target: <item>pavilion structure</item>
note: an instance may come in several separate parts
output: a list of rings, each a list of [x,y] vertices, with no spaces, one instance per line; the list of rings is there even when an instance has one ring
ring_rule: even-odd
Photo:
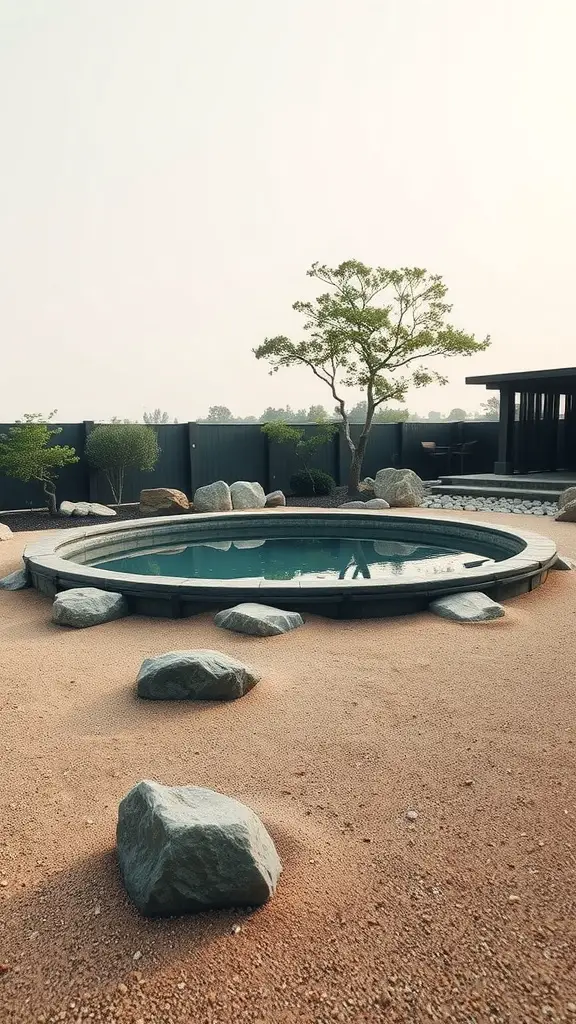
[[[494,466],[494,475],[576,472],[576,367],[470,377],[466,378],[466,384],[481,385],[500,394],[498,456]]]

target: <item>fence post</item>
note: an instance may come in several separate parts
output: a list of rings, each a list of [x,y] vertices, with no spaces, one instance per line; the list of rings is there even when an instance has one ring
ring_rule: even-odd
[[[195,459],[195,453],[199,438],[198,435],[198,426],[196,422],[188,422],[188,435],[189,457],[190,494],[192,500],[196,489],[194,481]]]
[[[98,502],[98,471],[88,465],[88,502]],[[94,428],[95,424],[94,421],[83,421],[84,433],[84,443],[86,443],[87,438]]]

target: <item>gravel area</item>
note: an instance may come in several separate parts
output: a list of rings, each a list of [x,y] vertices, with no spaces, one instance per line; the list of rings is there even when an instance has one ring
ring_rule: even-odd
[[[94,1021],[103,1024],[306,1024],[451,1021],[460,1024],[527,1024],[576,1021],[576,751],[572,644],[576,619],[576,572],[555,572],[533,593],[506,603],[506,617],[484,625],[464,626],[423,614],[397,619],[343,622],[309,616],[302,629],[266,640],[217,630],[208,614],[182,621],[129,618],[84,631],[65,630],[49,623],[50,603],[35,591],[0,592],[0,707],[3,747],[0,762],[0,1020],[5,1024]],[[120,882],[114,851],[117,804],[140,778],[209,786],[245,801],[263,817],[285,866],[275,899],[256,913],[222,912],[164,921],[145,920],[131,906]],[[133,693],[136,674],[143,657],[185,647],[213,647],[257,666],[263,679],[246,697],[226,705],[140,704]],[[542,519],[537,530],[556,539],[563,554],[576,558],[575,526]],[[0,576],[18,567],[22,548],[34,535],[22,534],[0,544]],[[509,515],[503,520],[528,529],[533,521]]]
[[[539,516],[555,516],[558,512],[558,501],[545,501],[522,499],[521,494],[516,498],[477,497],[463,494],[446,496],[440,495],[433,495],[423,500],[422,507],[462,511],[483,511],[495,513],[508,513]]]

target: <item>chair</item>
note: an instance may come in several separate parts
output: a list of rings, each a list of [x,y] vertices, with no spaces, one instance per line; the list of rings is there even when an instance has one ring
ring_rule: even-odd
[[[451,459],[452,449],[448,446],[439,446],[434,440],[429,442],[421,442],[422,448],[432,457],[443,458],[447,460],[447,469],[449,475],[451,466]]]
[[[477,441],[470,441],[454,446],[452,452],[460,458],[460,475],[464,475],[464,462],[467,455],[471,454],[473,448]]]

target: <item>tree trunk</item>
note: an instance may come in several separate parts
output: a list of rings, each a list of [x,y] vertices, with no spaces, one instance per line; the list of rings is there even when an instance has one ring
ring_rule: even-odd
[[[369,400],[366,419],[362,432],[354,449],[350,467],[348,483],[348,496],[357,495],[361,478],[362,466],[368,437],[371,429],[375,407]]]
[[[55,484],[49,480],[43,480],[42,482],[44,494],[46,498],[48,511],[51,516],[55,516],[57,514],[56,495]]]

